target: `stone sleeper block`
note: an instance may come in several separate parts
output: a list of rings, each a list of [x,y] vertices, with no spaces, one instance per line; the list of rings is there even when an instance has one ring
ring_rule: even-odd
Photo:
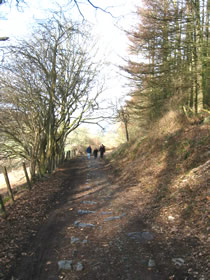
[[[62,260],[58,262],[59,270],[72,270],[72,260]]]
[[[71,244],[77,243],[81,240],[79,238],[72,236],[71,239]]]
[[[111,215],[113,213],[111,212],[101,212],[100,215]]]
[[[95,225],[87,223],[83,223],[79,221],[75,221],[74,224],[75,226],[82,227],[95,227]]]
[[[81,214],[88,214],[95,213],[95,211],[87,210],[78,210],[78,213]]]
[[[98,203],[94,201],[93,201],[82,201],[83,204],[88,204],[93,205]]]
[[[118,216],[114,216],[105,218],[104,221],[107,222],[105,221],[110,221],[119,219],[127,214],[123,213],[122,215]]]

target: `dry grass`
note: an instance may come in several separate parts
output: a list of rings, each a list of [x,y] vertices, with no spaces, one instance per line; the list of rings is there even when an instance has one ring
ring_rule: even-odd
[[[183,119],[181,115],[178,112],[174,111],[168,111],[159,121],[157,125],[156,123],[154,128],[153,126],[152,133],[153,133],[158,136],[162,135],[161,136],[175,133],[183,127]]]
[[[210,180],[210,125],[187,125],[176,112],[171,111],[162,118],[157,125],[153,127],[145,138],[138,138],[133,142],[129,144],[125,144],[115,152],[111,163],[115,167],[119,177],[118,182],[122,185],[127,186],[124,194],[128,200],[132,200],[132,205],[137,205],[141,202],[141,214],[150,226],[152,224],[156,231],[163,235],[169,244],[175,242],[176,250],[180,255],[185,255],[185,259],[189,262],[189,266],[196,261],[196,269],[207,276],[208,272],[207,257],[208,248],[207,244],[208,236],[207,230],[208,226],[208,205],[210,194],[208,189]],[[181,248],[186,248],[184,253]],[[145,198],[142,203],[141,197]]]
[[[9,180],[12,188],[15,189],[17,187],[26,183],[26,180],[23,168],[18,168],[17,170],[13,170],[9,172],[8,173]],[[5,193],[7,189],[6,183],[5,181],[4,174],[2,173],[0,173],[0,193]],[[28,174],[30,174],[29,169],[28,167],[27,170]]]

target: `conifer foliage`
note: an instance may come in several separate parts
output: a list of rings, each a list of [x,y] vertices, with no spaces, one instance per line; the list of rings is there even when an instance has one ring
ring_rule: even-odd
[[[142,8],[138,8],[137,13],[139,18],[139,22],[136,29],[128,33],[130,41],[130,50],[132,57],[127,63],[127,66],[123,68],[129,74],[132,81],[135,86],[135,90],[131,94],[132,98],[129,104],[130,109],[137,118],[144,119],[155,120],[166,110],[170,108],[182,110],[188,115],[196,115],[202,117],[203,112],[207,112],[210,105],[210,85],[209,81],[210,71],[209,64],[210,60],[209,55],[209,20],[210,0],[145,0]]]

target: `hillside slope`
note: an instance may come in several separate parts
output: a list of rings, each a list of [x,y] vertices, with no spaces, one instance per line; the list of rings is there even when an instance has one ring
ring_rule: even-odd
[[[178,130],[170,134],[166,134],[154,136],[154,133],[145,137],[123,145],[112,153],[109,160],[114,169],[114,175],[117,179],[117,181],[122,187],[121,196],[126,197],[127,203],[130,204],[135,217],[138,215],[158,234],[165,240],[161,240],[156,249],[168,253],[168,258],[173,259],[178,258],[179,260],[176,266],[186,274],[186,279],[208,279],[209,272],[208,255],[209,250],[208,243],[208,232],[210,228],[208,225],[208,210],[210,195],[208,187],[210,186],[210,126],[190,126]],[[177,279],[177,275],[173,277],[170,279]]]

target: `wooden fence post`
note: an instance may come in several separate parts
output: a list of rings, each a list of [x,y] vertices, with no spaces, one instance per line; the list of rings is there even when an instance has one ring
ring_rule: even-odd
[[[4,214],[6,212],[4,204],[3,199],[0,193],[0,202],[1,208]]]
[[[30,189],[31,191],[31,184],[27,171],[26,166],[24,161],[23,163],[23,167],[26,179],[29,191]]]
[[[3,167],[3,172],[5,179],[8,191],[9,194],[12,200],[12,202],[14,202],[14,198],[11,186],[10,184],[8,175],[6,167]]]
[[[69,160],[70,158],[69,151],[67,151],[66,155],[66,159]]]

